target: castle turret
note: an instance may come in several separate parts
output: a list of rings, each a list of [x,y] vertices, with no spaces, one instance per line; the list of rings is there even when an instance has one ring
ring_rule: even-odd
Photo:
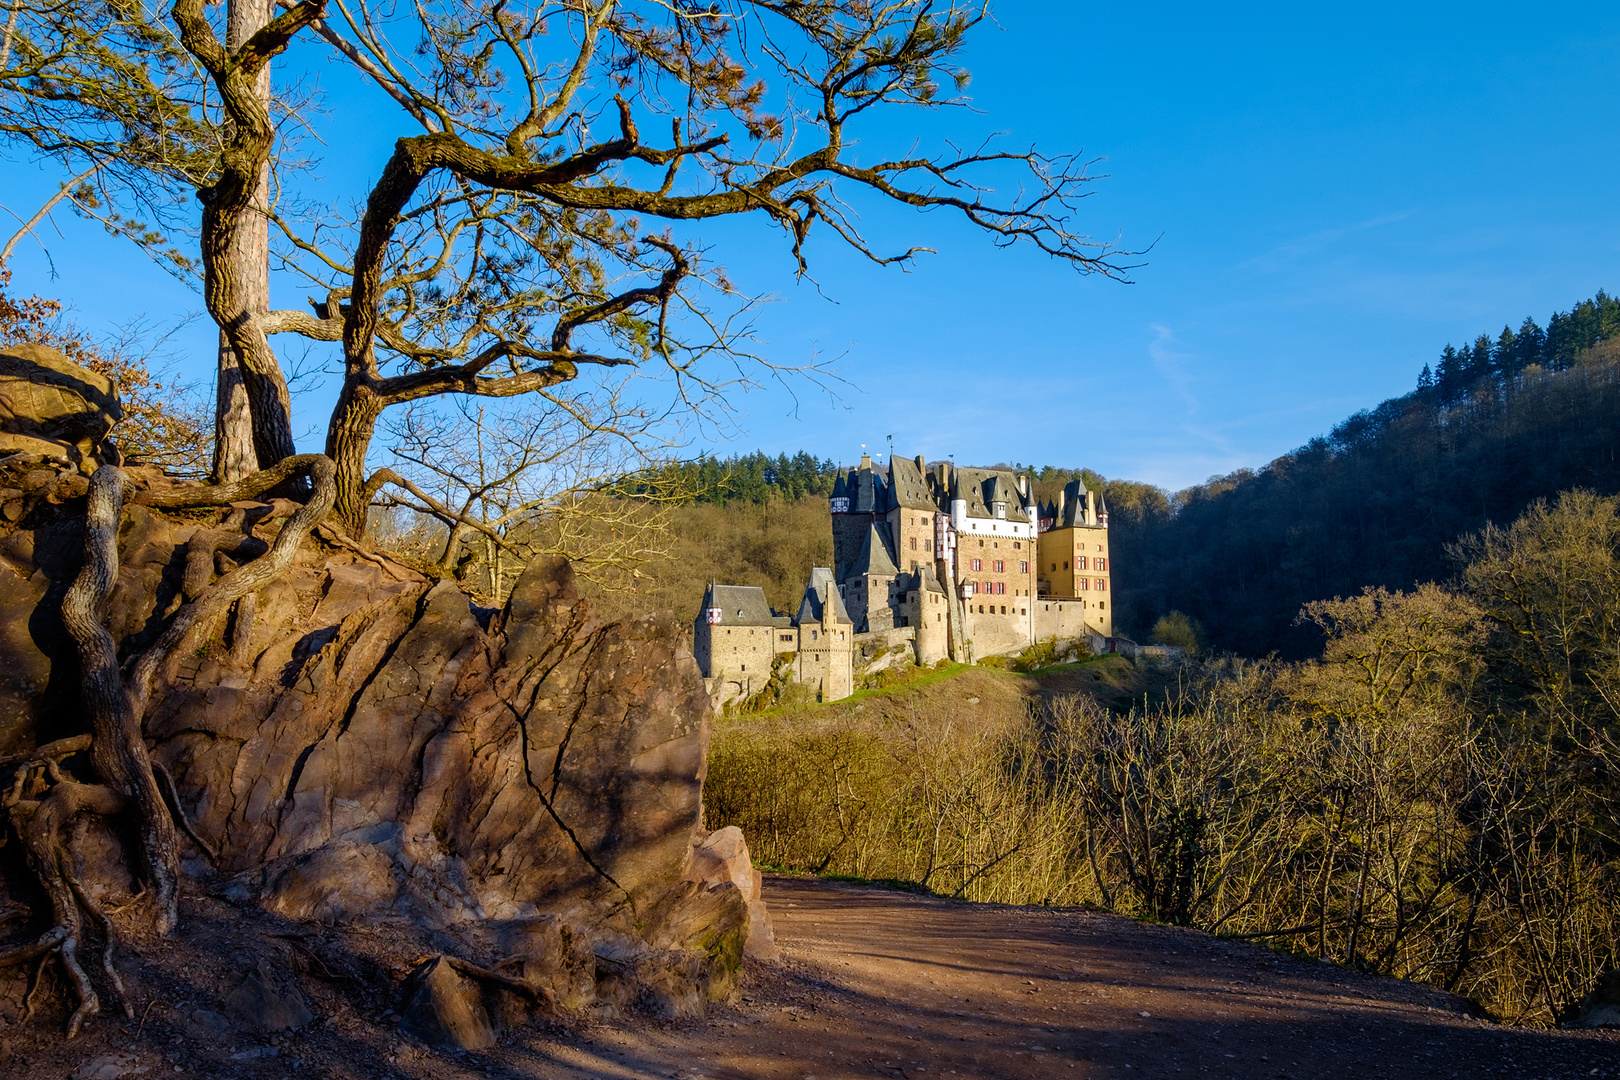
[[[839,470],[832,491],[829,497],[830,511],[835,514],[847,513],[850,508],[850,500],[843,470]]]
[[[949,597],[931,566],[923,565],[913,574],[915,600],[908,606],[908,615],[916,627],[914,644],[917,663],[922,666],[932,666],[950,654]]]

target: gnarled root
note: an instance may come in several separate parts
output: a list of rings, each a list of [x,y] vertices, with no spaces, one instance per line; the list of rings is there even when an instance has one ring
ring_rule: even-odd
[[[118,572],[116,535],[124,501],[133,486],[121,468],[105,464],[92,476],[88,493],[83,566],[62,602],[62,620],[80,655],[82,692],[90,734],[44,746],[21,759],[0,760],[0,774],[11,767],[17,774],[0,799],[50,901],[53,926],[34,941],[0,950],[0,967],[41,961],[29,1005],[44,981],[44,963],[54,956],[66,976],[77,1004],[66,1030],[71,1039],[101,1002],[78,957],[85,911],[106,939],[100,964],[109,990],[130,1018],[134,1015],[113,962],[115,935],[111,917],[77,879],[73,856],[90,818],[132,813],[138,824],[141,877],[151,890],[156,931],[167,935],[178,925],[179,845],[177,823],[212,859],[214,852],[186,819],[173,779],[149,754],[141,724],[154,677],[193,633],[214,624],[231,606],[281,575],[313,527],[330,512],[335,499],[335,467],[325,456],[306,454],[231,487],[166,490],[146,502],[160,506],[216,505],[263,491],[297,473],[307,472],[314,484],[313,498],[293,512],[266,553],[209,585],[205,568],[222,548],[239,556],[263,550],[263,542],[246,534],[205,534],[188,561],[185,594],[193,600],[177,611],[155,643],[131,663],[127,679],[118,662],[117,645],[101,621]],[[98,783],[82,783],[64,774],[59,760],[86,749]],[[251,629],[251,603],[238,614]]]
[[[54,926],[33,942],[0,952],[0,968],[55,955],[69,981],[77,1003],[66,1030],[69,1039],[76,1035],[86,1018],[100,1012],[100,999],[77,958],[81,933],[80,904],[97,917],[105,936],[103,967],[112,974],[111,985],[127,1016],[133,1015],[120,981],[110,967],[114,936],[112,922],[78,882],[73,866],[73,850],[82,836],[87,814],[109,816],[125,811],[128,800],[107,786],[77,783],[63,776],[52,761],[42,765],[56,782],[41,799],[21,798],[22,786],[14,784],[6,800],[13,827],[26,846],[30,862],[50,902]],[[29,995],[29,1008],[45,974],[41,970]],[[27,786],[36,787],[40,780],[36,775]]]

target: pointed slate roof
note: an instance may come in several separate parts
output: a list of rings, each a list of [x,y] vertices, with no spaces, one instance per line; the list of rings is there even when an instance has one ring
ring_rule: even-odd
[[[870,527],[847,577],[862,575],[898,575],[899,571],[889,544],[887,523],[874,522]]]
[[[824,611],[830,611],[831,622],[852,623],[830,568],[815,567],[812,573],[799,609],[796,621],[801,624],[808,622],[822,622]]]
[[[1064,509],[1063,520],[1058,522],[1058,526],[1072,526],[1085,524],[1085,511],[1087,490],[1083,482],[1077,479],[1069,482],[1064,489]]]
[[[1004,474],[998,472],[994,474],[989,484],[986,500],[986,504],[1003,503],[1009,507],[1020,506],[1022,502],[1013,486],[1009,483]]]
[[[832,499],[849,497],[845,480],[845,476],[843,471],[839,471],[836,476],[834,485],[829,496]]]
[[[874,467],[867,461],[857,470],[851,470],[847,493],[851,499],[851,512],[882,512],[887,509],[888,485],[881,467]]]
[[[913,573],[914,582],[911,587],[944,595],[945,590],[938,578],[932,565],[928,563],[921,563]]]

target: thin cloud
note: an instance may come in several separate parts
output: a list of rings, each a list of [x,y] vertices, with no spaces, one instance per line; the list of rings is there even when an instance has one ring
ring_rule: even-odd
[[[1258,274],[1277,273],[1290,267],[1307,257],[1318,253],[1353,235],[1403,221],[1418,213],[1415,208],[1381,215],[1341,227],[1318,230],[1279,244],[1268,251],[1234,265],[1233,270],[1239,273],[1248,272]]]

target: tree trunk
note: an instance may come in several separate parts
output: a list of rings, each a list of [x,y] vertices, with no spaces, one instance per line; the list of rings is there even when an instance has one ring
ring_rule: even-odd
[[[219,484],[235,482],[257,471],[257,455],[254,447],[252,419],[241,369],[236,353],[225,333],[221,330],[217,357],[215,446],[213,464],[213,478]]]
[[[249,207],[215,216],[220,235],[215,240],[214,276],[219,279],[217,293],[223,302],[213,311],[217,319],[223,314],[217,370],[215,480],[222,483],[236,481],[293,454],[289,395],[282,373],[256,320],[269,311],[269,257],[268,242],[269,160],[259,166],[256,184]],[[272,18],[272,0],[229,0],[225,44],[233,53]],[[270,97],[270,72],[267,64],[254,83],[255,96],[268,108]]]
[[[335,515],[340,526],[351,537],[360,538],[365,534],[367,513],[370,496],[366,489],[366,456],[384,403],[368,385],[351,381],[343,387],[328,430],[326,454],[336,465],[336,494]]]
[[[81,664],[81,696],[87,712],[92,735],[91,758],[95,771],[110,788],[129,799],[135,809],[146,877],[153,889],[157,931],[161,936],[170,933],[178,923],[179,843],[175,826],[157,785],[138,714],[125,687],[113,639],[101,622],[104,606],[113,589],[118,569],[117,532],[129,480],[117,466],[104,465],[93,475],[87,500],[83,567],[62,601],[62,622],[79,649]]]

